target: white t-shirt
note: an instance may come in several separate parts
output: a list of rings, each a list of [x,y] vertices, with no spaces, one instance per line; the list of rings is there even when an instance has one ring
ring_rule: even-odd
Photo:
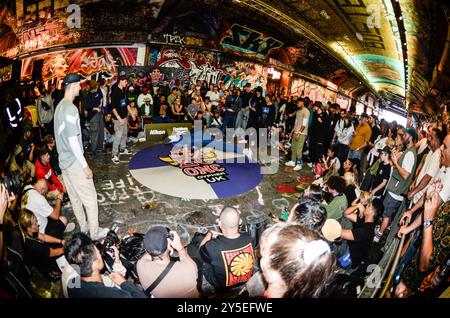
[[[219,105],[220,97],[220,93],[218,92],[216,93],[212,91],[208,91],[206,95],[206,97],[209,97],[212,105],[217,106]]]
[[[418,155],[422,154],[422,152],[424,152],[428,144],[427,138],[422,138],[419,142]]]
[[[336,135],[338,139],[338,143],[346,145],[349,145],[351,141],[353,135],[354,129],[353,125],[347,128],[344,128],[344,120],[339,120],[335,128]]]
[[[414,166],[415,160],[415,159],[414,155],[412,151],[409,151],[405,156],[401,166],[404,169],[409,173],[411,173]],[[398,201],[403,201],[403,196],[394,194],[390,191],[388,191],[392,198],[393,198]]]
[[[31,189],[26,192],[27,199],[27,203],[25,208],[32,212],[36,217],[38,221],[39,227],[39,231],[44,234],[48,222],[47,218],[53,213],[53,209],[48,203],[46,198],[37,191],[30,185],[24,188],[24,190]]]
[[[436,177],[440,170],[440,160],[441,152],[439,148],[435,151],[430,150],[426,158],[423,166],[416,180],[415,186],[418,185],[425,175],[429,175],[432,178]],[[416,194],[413,198],[412,203],[414,204],[418,202],[428,188],[428,184],[426,187]]]

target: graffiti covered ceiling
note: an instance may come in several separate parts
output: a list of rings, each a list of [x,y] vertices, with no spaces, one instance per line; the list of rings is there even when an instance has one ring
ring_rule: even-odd
[[[436,23],[430,9],[433,0],[191,0],[135,0],[131,1],[117,0],[9,0],[0,9],[0,48],[2,56],[17,57],[42,49],[65,45],[75,45],[94,43],[141,43],[145,42],[208,48],[262,61],[274,60],[280,61],[294,70],[319,76],[334,83],[340,88],[356,91],[365,86],[376,93],[385,91],[420,102],[429,91],[428,85],[437,59],[430,52],[438,50],[430,44],[434,42]],[[394,1],[400,2],[405,28],[408,32],[406,39],[408,59],[403,55],[405,43],[401,43],[398,18],[394,12]],[[82,27],[69,27],[67,23],[71,11],[66,10],[71,3],[81,7]],[[406,66],[410,75],[406,84],[405,79]]]

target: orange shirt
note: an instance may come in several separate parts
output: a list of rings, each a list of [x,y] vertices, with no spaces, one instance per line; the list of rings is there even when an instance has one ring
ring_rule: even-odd
[[[363,146],[365,142],[369,141],[371,137],[372,132],[371,127],[366,122],[365,124],[361,124],[357,127],[354,135],[350,144],[350,149],[355,150]]]

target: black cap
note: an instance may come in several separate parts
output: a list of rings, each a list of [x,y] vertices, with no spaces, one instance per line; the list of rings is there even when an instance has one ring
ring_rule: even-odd
[[[418,136],[416,130],[413,128],[409,127],[405,129],[405,132],[409,134],[413,139],[413,142],[417,142],[418,138]]]
[[[168,242],[167,242],[169,231],[167,227],[161,226],[155,226],[150,228],[144,237],[144,246],[147,252],[151,255],[159,255],[163,253],[167,250],[168,246]]]
[[[63,85],[67,85],[73,83],[79,82],[81,81],[81,77],[78,74],[74,73],[70,73],[66,75],[63,80]]]

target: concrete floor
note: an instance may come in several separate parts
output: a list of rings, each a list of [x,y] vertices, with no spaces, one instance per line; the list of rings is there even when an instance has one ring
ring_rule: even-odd
[[[145,233],[152,224],[164,224],[178,232],[184,244],[188,243],[195,232],[207,228],[217,230],[216,223],[217,215],[222,205],[238,206],[244,218],[253,215],[265,215],[270,220],[267,215],[270,211],[279,217],[284,208],[290,209],[300,193],[277,193],[277,187],[282,182],[292,184],[296,183],[297,176],[303,175],[312,176],[312,171],[306,167],[301,171],[296,173],[291,170],[287,172],[284,166],[285,160],[281,160],[278,174],[265,175],[258,187],[244,194],[230,198],[213,200],[191,200],[178,198],[155,192],[142,185],[131,176],[128,167],[129,160],[133,156],[121,156],[121,163],[116,165],[111,162],[111,153],[109,149],[106,154],[99,154],[94,162],[89,152],[85,154],[88,162],[94,172],[94,180],[97,191],[99,207],[99,220],[100,226],[110,228],[115,224],[119,225],[119,234],[126,234],[128,228],[132,227],[141,233]],[[129,148],[134,154],[143,149],[152,145],[151,141],[142,143],[129,144]],[[78,225],[69,206],[63,212],[71,221]]]

